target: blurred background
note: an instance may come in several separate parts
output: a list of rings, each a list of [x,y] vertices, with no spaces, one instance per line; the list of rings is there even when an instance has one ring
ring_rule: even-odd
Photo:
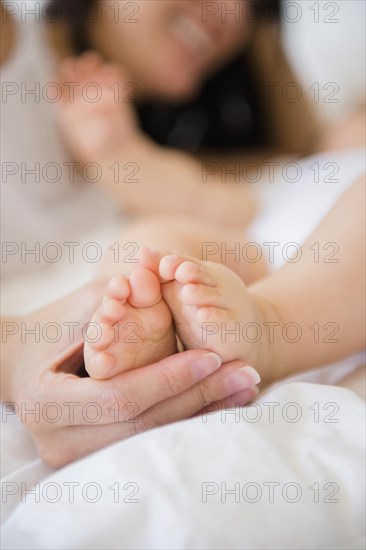
[[[283,39],[289,59],[300,78],[307,88],[319,82],[319,93],[320,97],[319,108],[325,119],[336,120],[347,114],[356,105],[364,101],[365,95],[365,68],[366,64],[365,53],[366,46],[365,39],[366,4],[365,0],[339,0],[331,2],[324,0],[314,2],[310,0],[291,1],[284,0],[284,8],[287,21],[283,20]],[[327,83],[335,83],[339,86],[339,90],[334,96],[339,102],[330,102],[325,99],[334,92],[331,86],[324,90]]]

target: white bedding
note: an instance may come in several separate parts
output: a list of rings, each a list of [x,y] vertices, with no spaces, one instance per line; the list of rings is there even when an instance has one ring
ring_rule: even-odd
[[[365,546],[364,531],[365,413],[364,402],[354,393],[345,389],[322,384],[334,384],[361,364],[362,358],[354,357],[345,362],[296,377],[296,382],[279,384],[258,398],[258,406],[249,410],[262,412],[262,419],[253,423],[238,410],[222,418],[220,413],[206,419],[196,418],[152,431],[113,445],[55,473],[39,461],[29,436],[15,416],[2,416],[3,535],[2,548],[17,549],[171,548],[188,549],[291,548],[295,549],[336,548],[359,549]],[[262,215],[252,229],[253,241],[302,242],[350,183],[364,171],[364,152],[356,151],[337,156],[339,184],[314,184],[305,174],[312,175],[309,165],[333,161],[330,156],[313,158],[302,163],[303,177],[300,185],[280,182],[281,177],[264,193],[260,183],[258,188],[265,205]],[[40,274],[7,284],[4,288],[7,312],[19,313],[75,288],[90,278],[92,271],[77,272],[70,270]],[[239,502],[235,502],[235,494],[228,495],[226,502],[221,502],[221,483],[226,483],[228,488],[240,487]],[[38,503],[31,493],[21,503],[21,482],[28,489],[37,482]],[[206,489],[215,492],[202,502],[202,483],[208,483]],[[70,482],[76,482],[74,503],[69,501]],[[122,502],[137,488],[136,502]],[[297,423],[288,419],[299,410],[302,416]],[[98,502],[86,502],[94,498],[96,489],[102,494]],[[274,406],[274,422],[269,417],[269,402]],[[21,303],[16,292],[20,283],[23,290]],[[300,489],[301,495],[297,502],[289,502]],[[260,491],[258,502],[251,502],[256,490]],[[270,503],[269,492],[273,482],[274,496]],[[282,263],[280,256],[273,265],[274,269]],[[334,497],[338,502],[323,502]],[[83,499],[81,490],[88,491]]]
[[[300,383],[279,386],[261,397],[245,414],[239,409],[202,418],[192,419],[148,432],[111,446],[60,471],[52,472],[35,460],[24,433],[20,434],[30,461],[29,465],[4,477],[5,487],[19,491],[3,505],[7,516],[3,533],[3,548],[22,549],[248,549],[259,548],[288,549],[339,548],[360,549],[364,547],[365,422],[363,401],[352,392],[342,388]],[[34,494],[25,495],[25,502],[20,504],[22,480],[29,488],[36,479],[42,480],[37,489],[39,502]],[[70,483],[76,483],[74,502],[70,502]],[[5,442],[11,437],[11,427],[5,426]],[[274,417],[270,418],[270,403]],[[237,494],[230,493],[236,486]]]

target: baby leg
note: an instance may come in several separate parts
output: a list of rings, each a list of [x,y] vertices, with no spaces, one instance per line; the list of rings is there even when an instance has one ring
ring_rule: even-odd
[[[146,246],[153,250],[166,251],[176,251],[177,253],[193,257],[204,262],[208,261],[221,263],[236,273],[247,284],[257,281],[267,274],[267,267],[262,257],[255,258],[243,231],[222,228],[217,225],[199,221],[186,217],[166,217],[150,218],[143,221],[137,221],[128,226],[117,240],[120,244],[120,251],[126,250],[125,254],[121,253],[117,263],[115,253],[111,248],[106,251],[100,271],[100,275],[110,275],[120,272],[127,274],[135,267],[139,250]],[[251,261],[245,259],[252,254]]]

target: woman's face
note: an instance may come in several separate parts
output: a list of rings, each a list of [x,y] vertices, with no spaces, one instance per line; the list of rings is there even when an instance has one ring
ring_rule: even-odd
[[[188,98],[195,92],[205,78],[237,53],[241,49],[249,35],[248,11],[250,7],[246,0],[118,0],[102,0],[99,4],[101,15],[96,23],[90,23],[89,29],[92,43],[108,60],[117,62],[126,69],[131,79],[137,83],[143,96],[176,100]]]

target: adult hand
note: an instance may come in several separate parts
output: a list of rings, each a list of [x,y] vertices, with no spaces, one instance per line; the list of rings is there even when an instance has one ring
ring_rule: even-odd
[[[100,301],[106,281],[100,280],[89,285],[27,319],[25,323],[28,328],[36,324],[57,323],[60,328],[74,323],[75,331],[73,341],[64,337],[56,344],[33,341],[21,343],[21,335],[16,334],[18,346],[12,341],[12,350],[18,349],[12,367],[12,375],[9,379],[9,387],[6,395],[20,418],[32,435],[42,461],[53,467],[59,467],[118,440],[122,440],[151,428],[193,416],[209,405],[214,408],[244,405],[251,401],[256,394],[250,370],[241,370],[245,364],[236,361],[220,366],[217,356],[203,350],[193,350],[174,355],[154,364],[132,371],[128,371],[109,380],[102,381],[78,377],[77,372],[82,360],[82,330],[87,324],[95,307]]]

